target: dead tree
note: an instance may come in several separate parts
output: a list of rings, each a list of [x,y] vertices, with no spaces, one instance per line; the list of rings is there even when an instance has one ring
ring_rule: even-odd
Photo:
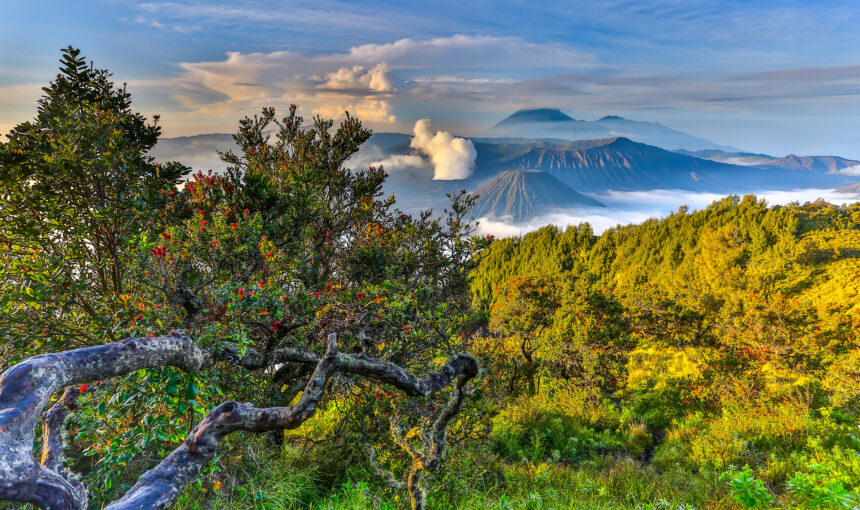
[[[249,369],[257,369],[283,362],[291,362],[315,366],[299,402],[290,407],[255,408],[251,404],[228,401],[210,411],[177,448],[157,465],[142,475],[134,486],[118,500],[106,506],[104,510],[132,510],[163,509],[169,507],[212,459],[221,440],[233,431],[261,432],[295,428],[313,416],[331,378],[340,371],[387,383],[411,396],[428,396],[454,385],[450,402],[434,425],[428,445],[430,450],[422,466],[433,471],[440,460],[449,422],[459,410],[465,395],[465,384],[479,373],[476,359],[466,352],[455,355],[439,370],[422,379],[396,364],[361,355],[339,353],[335,334],[329,334],[324,355],[293,349],[279,349],[266,356],[253,349],[236,361],[234,348],[228,345],[215,352],[202,349],[185,333],[174,332],[166,336],[127,339],[105,345],[35,356],[12,367],[0,376],[0,500],[29,503],[47,510],[84,510],[87,506],[86,488],[64,469],[62,431],[67,413],[75,407],[80,384],[122,376],[136,370],[172,366],[188,372],[200,372],[229,357]],[[43,448],[40,462],[33,457],[35,431],[40,415],[43,423]],[[66,388],[50,410],[41,413],[55,394]],[[421,473],[409,477],[419,483]]]

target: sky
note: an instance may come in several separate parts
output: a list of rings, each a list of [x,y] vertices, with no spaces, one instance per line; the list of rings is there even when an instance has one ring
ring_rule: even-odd
[[[127,83],[137,109],[147,115],[160,114],[164,137],[235,131],[239,119],[268,105],[284,109],[295,102],[303,114],[336,117],[348,110],[376,131],[410,132],[417,119],[430,118],[434,127],[473,137],[519,108],[555,106],[577,119],[591,120],[610,114],[637,120],[656,121],[716,143],[769,154],[836,155],[860,160],[860,2],[833,1],[631,0],[516,2],[501,1],[407,2],[262,1],[130,2],[112,0],[27,2],[0,0],[0,134],[33,116],[40,91],[57,73],[60,47],[75,45],[98,67],[111,69],[117,83]]]

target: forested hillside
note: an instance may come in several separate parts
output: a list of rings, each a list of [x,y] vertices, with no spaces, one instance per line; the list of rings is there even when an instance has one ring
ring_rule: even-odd
[[[856,504],[860,465],[858,431],[860,384],[860,206],[838,207],[822,202],[773,208],[749,196],[726,198],[699,212],[679,211],[664,219],[612,229],[595,237],[587,225],[566,228],[547,227],[518,238],[499,240],[486,250],[472,280],[473,303],[487,314],[489,326],[482,348],[513,398],[494,419],[495,446],[512,459],[551,457],[576,463],[612,452],[637,458],[644,477],[684,473],[694,484],[723,479],[733,497],[721,500],[719,483],[686,496],[695,507],[719,508],[725,505],[849,508]]]

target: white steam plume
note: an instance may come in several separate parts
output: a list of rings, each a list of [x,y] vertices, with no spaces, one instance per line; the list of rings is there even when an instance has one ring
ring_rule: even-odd
[[[411,147],[429,156],[434,166],[434,180],[448,180],[465,179],[472,173],[477,155],[474,145],[469,139],[454,137],[451,133],[442,131],[432,132],[429,119],[421,119],[416,122],[413,129],[414,135],[410,143]]]

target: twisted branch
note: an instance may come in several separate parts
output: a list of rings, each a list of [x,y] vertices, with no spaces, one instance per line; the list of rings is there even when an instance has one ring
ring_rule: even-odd
[[[78,384],[122,376],[136,370],[172,366],[188,372],[198,372],[231,355],[230,347],[216,355],[197,346],[187,334],[174,332],[167,336],[127,339],[103,345],[32,357],[12,367],[0,376],[0,499],[32,504],[45,509],[82,510],[87,506],[86,492],[80,482],[64,473],[62,462],[62,430],[66,413],[75,406]],[[393,385],[410,395],[426,396],[444,388],[456,378],[460,394],[460,381],[471,379],[478,371],[477,361],[469,354],[461,353],[449,360],[441,370],[423,379],[394,364],[364,356],[338,353],[335,333],[328,336],[325,355],[291,349],[280,349],[272,353],[270,363],[291,362],[315,365],[298,403],[291,407],[256,408],[251,405],[228,401],[209,412],[180,446],[154,468],[145,473],[121,499],[107,506],[105,510],[166,509],[214,456],[218,445],[227,434],[242,430],[256,433],[296,427],[313,416],[331,377],[339,371],[360,375]],[[36,422],[53,394],[65,387],[65,391],[59,401],[43,416],[45,441],[40,464],[32,456]],[[268,357],[257,351],[250,352],[236,363],[252,368]]]

